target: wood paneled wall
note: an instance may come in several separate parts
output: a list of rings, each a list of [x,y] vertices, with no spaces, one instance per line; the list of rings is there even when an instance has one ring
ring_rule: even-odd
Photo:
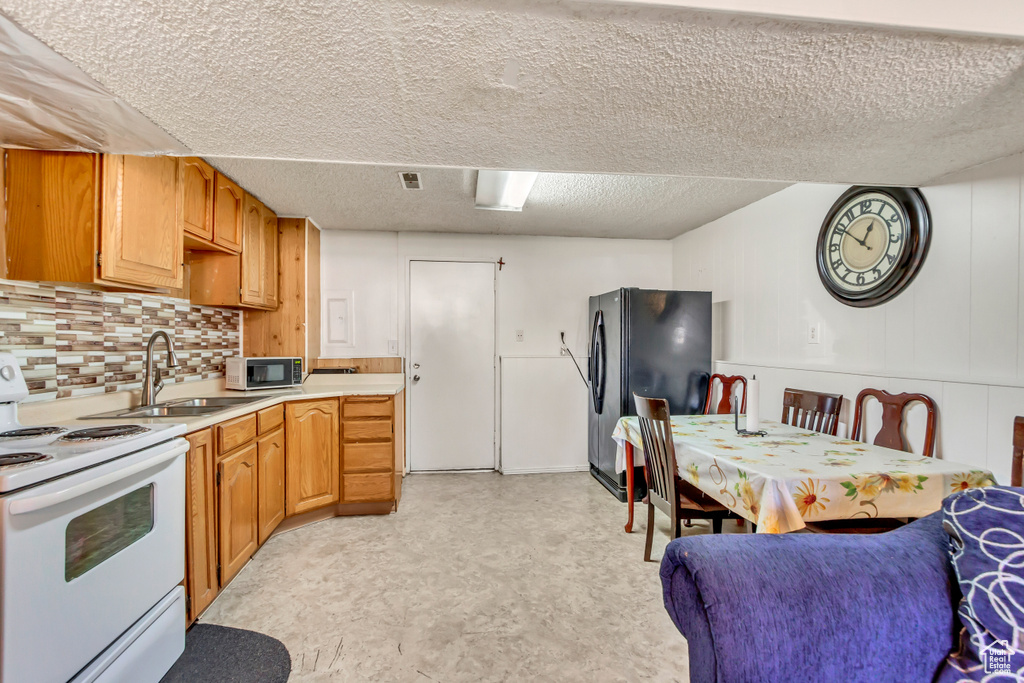
[[[313,362],[319,354],[320,334],[320,230],[307,220],[302,218],[280,218],[278,222],[279,255],[278,308],[272,311],[247,310],[244,314],[244,356],[302,356],[306,368],[314,368]]]
[[[360,373],[403,373],[403,359],[399,357],[373,357],[371,358],[351,358],[347,359],[333,358],[321,358],[317,360],[315,366],[311,364],[310,368],[355,368]]]

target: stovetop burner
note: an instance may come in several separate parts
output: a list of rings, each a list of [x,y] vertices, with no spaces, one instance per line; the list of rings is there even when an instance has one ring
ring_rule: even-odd
[[[60,434],[67,431],[67,428],[52,426],[41,426],[37,427],[26,427],[0,432],[0,439],[4,440],[25,439]]]
[[[23,464],[42,460],[48,457],[42,453],[30,452],[24,453],[0,454],[0,467],[6,466]]]
[[[151,431],[146,427],[138,425],[110,425],[76,430],[68,433],[61,437],[59,441],[76,443],[83,442],[114,439],[138,435]]]

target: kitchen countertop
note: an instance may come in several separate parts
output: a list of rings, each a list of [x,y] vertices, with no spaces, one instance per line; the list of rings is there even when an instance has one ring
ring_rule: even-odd
[[[161,418],[114,418],[79,421],[82,426],[116,423],[159,424],[185,424],[188,433],[285,402],[356,395],[395,395],[404,389],[404,375],[400,373],[361,374],[310,374],[301,387],[247,392],[223,389],[224,380],[172,384],[165,387],[157,397],[156,403],[187,398],[237,397],[258,395],[265,398],[211,414],[199,416],[180,416]],[[139,405],[138,392],[130,392],[134,395],[131,400],[122,396],[117,405],[103,396],[87,399],[62,399],[37,403],[24,403],[19,405],[19,421],[26,425],[65,423],[86,416]]]

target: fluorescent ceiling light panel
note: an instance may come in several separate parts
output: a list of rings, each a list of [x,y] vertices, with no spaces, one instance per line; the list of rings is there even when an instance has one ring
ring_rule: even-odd
[[[538,172],[481,170],[478,172],[475,207],[481,209],[512,211],[521,211],[538,176]]]

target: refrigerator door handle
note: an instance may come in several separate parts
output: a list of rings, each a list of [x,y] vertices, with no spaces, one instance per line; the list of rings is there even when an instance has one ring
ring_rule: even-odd
[[[603,401],[604,397],[607,365],[603,316],[603,312],[598,310],[595,316],[591,352],[591,386],[595,410],[600,415],[603,411]]]

